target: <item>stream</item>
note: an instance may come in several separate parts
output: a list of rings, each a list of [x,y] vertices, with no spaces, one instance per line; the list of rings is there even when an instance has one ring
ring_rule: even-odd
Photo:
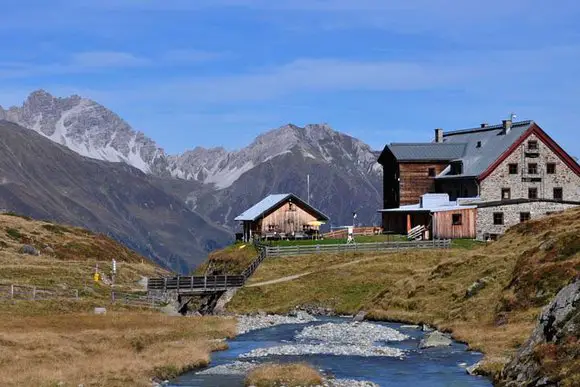
[[[418,349],[418,345],[425,333],[416,327],[393,323],[353,323],[351,318],[320,317],[313,321],[300,324],[284,324],[248,331],[228,341],[230,349],[212,354],[212,365],[206,369],[186,374],[172,381],[168,386],[195,387],[201,386],[214,387],[243,387],[246,374],[251,367],[264,362],[306,362],[332,378],[350,380],[337,385],[343,386],[356,385],[353,381],[368,381],[380,386],[484,386],[488,387],[492,385],[488,379],[468,375],[465,368],[481,360],[482,354],[467,351],[466,346],[455,342],[449,347]]]

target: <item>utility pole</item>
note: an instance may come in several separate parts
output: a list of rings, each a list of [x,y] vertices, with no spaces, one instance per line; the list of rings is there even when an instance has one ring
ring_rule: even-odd
[[[310,177],[308,173],[307,176],[307,204],[310,204]]]

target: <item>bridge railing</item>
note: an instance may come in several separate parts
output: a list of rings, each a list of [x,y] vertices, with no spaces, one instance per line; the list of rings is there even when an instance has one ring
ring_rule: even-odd
[[[214,276],[183,276],[159,278],[150,278],[148,281],[148,290],[167,291],[173,290],[182,292],[187,291],[194,293],[197,292],[208,292],[212,291],[225,290],[228,288],[243,286],[245,279],[243,275],[216,275]]]

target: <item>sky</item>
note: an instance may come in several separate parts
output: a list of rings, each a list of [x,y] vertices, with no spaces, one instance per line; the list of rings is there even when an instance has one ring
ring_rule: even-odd
[[[238,149],[247,145],[259,134],[286,124],[328,123],[335,129],[361,139],[377,150],[389,142],[431,141],[434,127],[450,130],[480,126],[480,122],[499,123],[513,112],[520,119],[533,119],[574,156],[580,156],[579,127],[580,107],[580,3],[574,1],[514,0],[467,1],[463,0],[140,0],[25,0],[2,2],[0,30],[0,106],[20,105],[31,91],[42,88],[59,97],[77,94],[97,101],[120,115],[134,128],[151,137],[170,154],[199,146]]]

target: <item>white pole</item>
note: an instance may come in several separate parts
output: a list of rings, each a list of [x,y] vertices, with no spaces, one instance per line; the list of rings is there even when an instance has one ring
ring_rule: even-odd
[[[307,202],[309,205],[310,201],[310,181],[309,174],[307,174]]]

